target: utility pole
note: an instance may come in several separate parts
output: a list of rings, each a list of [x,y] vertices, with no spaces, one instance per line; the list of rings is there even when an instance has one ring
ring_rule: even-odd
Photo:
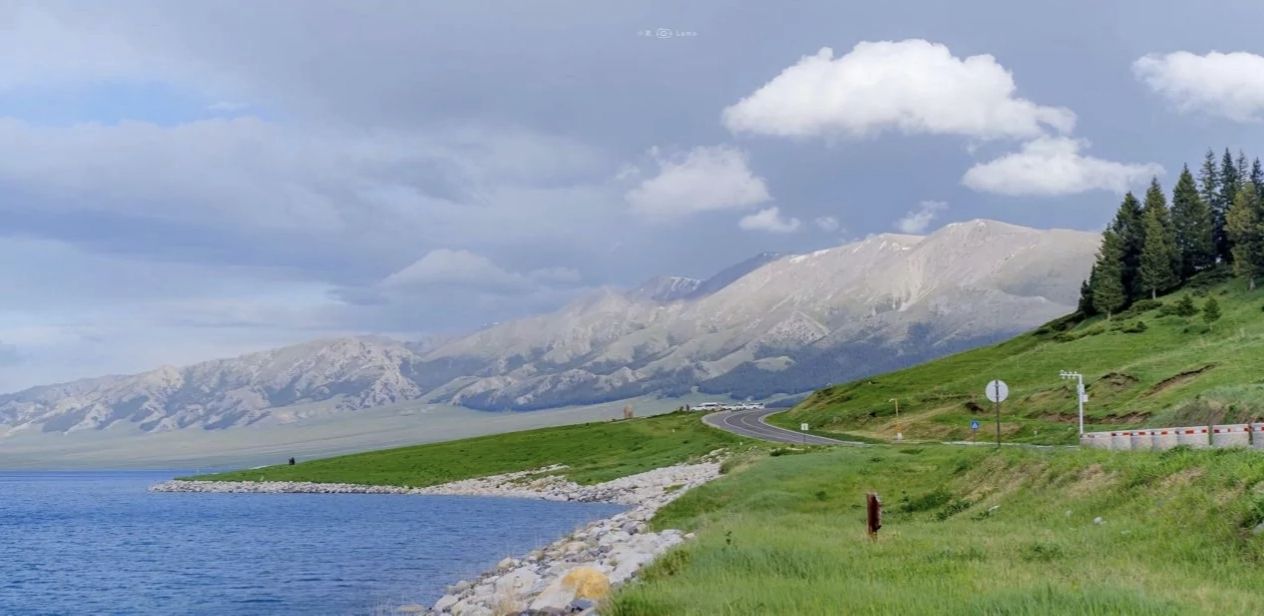
[[[1079,433],[1082,437],[1084,433],[1084,405],[1087,400],[1087,396],[1081,373],[1070,371],[1060,371],[1060,377],[1062,380],[1075,379],[1077,383],[1076,391],[1077,395],[1078,413]]]

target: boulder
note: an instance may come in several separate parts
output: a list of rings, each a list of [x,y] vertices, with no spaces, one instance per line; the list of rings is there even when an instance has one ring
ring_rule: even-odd
[[[442,597],[433,605],[432,610],[435,612],[443,612],[450,609],[459,601],[459,596],[452,594],[447,594]]]
[[[521,568],[510,572],[497,579],[494,584],[496,595],[503,597],[520,597],[530,592],[540,580],[539,576],[529,569]]]
[[[608,596],[610,591],[610,580],[604,573],[592,566],[580,566],[572,569],[548,585],[535,599],[530,606],[531,610],[540,611],[567,610],[576,599],[589,599],[597,602]]]

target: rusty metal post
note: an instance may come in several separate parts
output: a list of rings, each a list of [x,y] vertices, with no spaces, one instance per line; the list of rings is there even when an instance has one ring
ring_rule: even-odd
[[[871,540],[876,540],[878,530],[881,528],[881,502],[877,493],[870,491],[867,495],[867,532]]]

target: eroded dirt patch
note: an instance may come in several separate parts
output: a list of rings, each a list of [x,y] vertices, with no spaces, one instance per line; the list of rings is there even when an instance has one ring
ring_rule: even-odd
[[[1172,388],[1184,385],[1198,377],[1204,373],[1215,367],[1216,364],[1208,364],[1199,368],[1182,372],[1167,378],[1157,383],[1148,390],[1142,395],[1149,396],[1156,395]]]

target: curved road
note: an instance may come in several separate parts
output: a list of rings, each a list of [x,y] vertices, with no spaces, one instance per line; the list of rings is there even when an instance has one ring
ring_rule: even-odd
[[[793,431],[769,425],[765,420],[768,416],[785,409],[755,409],[738,411],[722,411],[704,416],[703,421],[710,426],[744,436],[768,441],[798,444],[821,445],[849,445],[858,444]]]

